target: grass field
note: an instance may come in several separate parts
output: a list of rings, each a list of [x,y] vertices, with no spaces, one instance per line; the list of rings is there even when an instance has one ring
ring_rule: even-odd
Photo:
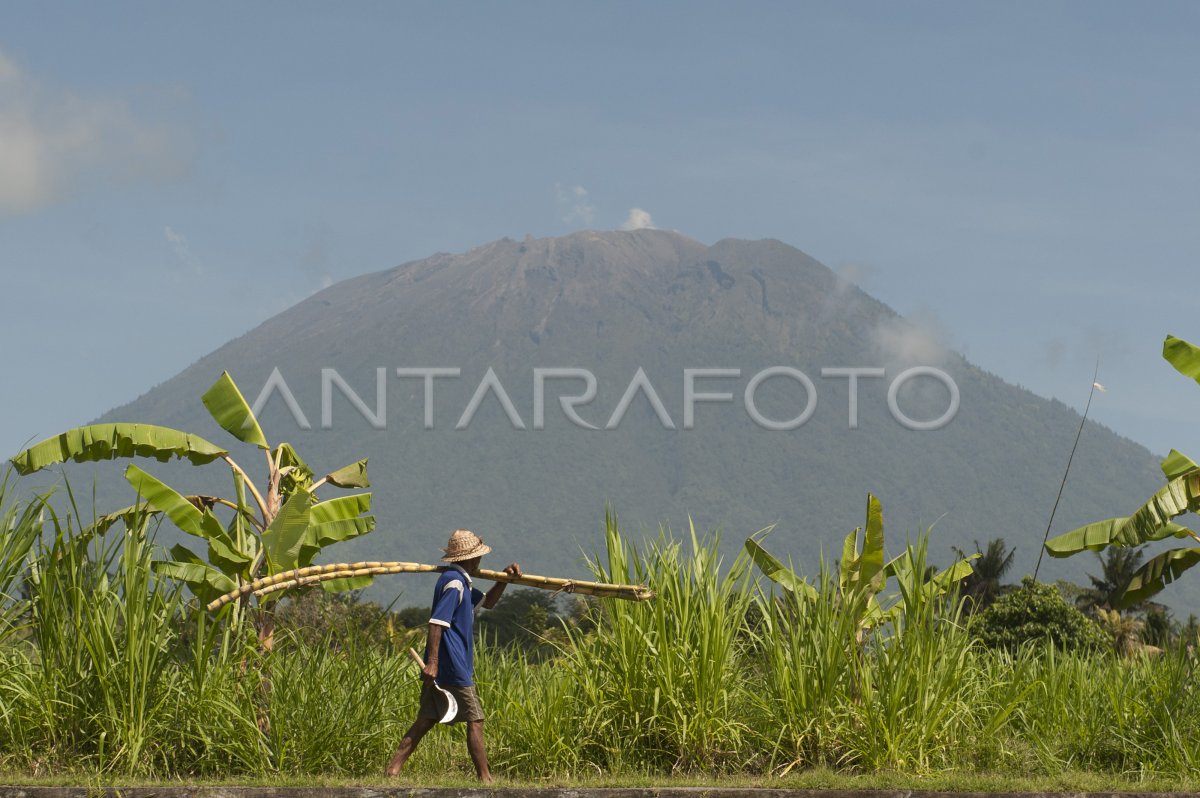
[[[566,627],[554,656],[535,661],[516,649],[480,648],[477,672],[494,772],[511,783],[556,785],[767,784],[771,786],[1036,790],[1191,789],[1200,775],[1200,710],[1195,657],[1185,650],[1121,659],[1109,654],[1064,654],[1051,647],[1027,647],[1012,655],[982,648],[953,600],[911,598],[893,622],[859,634],[826,577],[815,601],[768,593],[745,558],[719,567],[715,538],[663,539],[638,550],[611,523],[599,577],[650,585],[659,596],[649,603],[598,603],[592,623]],[[0,542],[0,591],[5,597],[0,635],[0,771],[26,783],[205,780],[276,784],[377,783],[384,764],[414,714],[419,682],[400,639],[381,629],[309,642],[283,634],[270,654],[262,654],[248,625],[205,615],[171,582],[154,577],[151,544],[138,528],[83,541],[68,522],[49,518],[44,534],[32,535],[22,508],[9,508]],[[438,729],[413,757],[403,783],[455,783],[471,775],[460,729]]]

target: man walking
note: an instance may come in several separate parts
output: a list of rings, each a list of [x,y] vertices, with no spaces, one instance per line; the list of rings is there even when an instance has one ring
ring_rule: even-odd
[[[417,719],[405,734],[386,769],[387,776],[397,776],[422,739],[441,719],[443,712],[439,707],[439,695],[434,683],[451,693],[458,703],[458,713],[450,723],[467,722],[467,748],[481,782],[492,782],[485,749],[483,731],[484,714],[473,684],[473,619],[475,606],[481,602],[486,610],[498,603],[508,583],[498,582],[485,594],[472,586],[472,575],[477,572],[481,558],[492,549],[469,530],[459,529],[451,534],[442,559],[452,565],[439,578],[435,588],[424,659],[423,682]],[[521,576],[520,566],[514,562],[504,569],[505,574]]]

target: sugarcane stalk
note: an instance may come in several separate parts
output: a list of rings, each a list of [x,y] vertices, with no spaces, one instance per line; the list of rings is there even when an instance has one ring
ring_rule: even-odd
[[[365,561],[356,563],[338,563],[312,566],[288,571],[251,581],[209,603],[206,610],[215,611],[229,603],[250,594],[260,597],[275,592],[335,579],[403,573],[426,573],[446,571],[450,567],[409,562],[391,562]],[[573,593],[604,598],[617,598],[635,601],[645,601],[654,597],[653,591],[642,585],[623,585],[557,578],[526,574],[518,577],[499,571],[479,569],[473,575],[490,581],[515,584],[558,592]]]

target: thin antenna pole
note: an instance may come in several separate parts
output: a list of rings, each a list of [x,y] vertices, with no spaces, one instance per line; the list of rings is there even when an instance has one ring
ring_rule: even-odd
[[[1070,469],[1088,414],[1092,400],[1098,384],[1099,357],[1097,357],[1094,375],[1085,410],[1070,453],[1067,464],[1050,517],[1046,530],[1033,577],[1036,582],[1037,576],[1056,512],[1063,493]]]

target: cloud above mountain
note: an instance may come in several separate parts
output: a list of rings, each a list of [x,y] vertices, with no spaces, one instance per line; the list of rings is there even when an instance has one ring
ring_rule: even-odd
[[[951,352],[946,343],[945,329],[931,312],[919,312],[906,317],[885,317],[878,322],[872,331],[871,340],[876,352],[883,360],[883,365],[894,368],[905,368],[913,366],[939,366],[944,364]]]
[[[590,201],[588,189],[581,185],[570,185],[556,184],[556,202],[561,220],[565,223],[589,228],[593,225],[595,209]]]
[[[133,112],[127,101],[119,97],[80,94],[65,88],[52,86],[29,75],[0,49],[0,215],[28,213],[66,199],[89,184],[125,184],[173,180],[187,174],[190,159],[180,131],[171,125],[146,120]]]
[[[164,238],[174,254],[178,262],[188,270],[196,275],[202,275],[204,271],[203,263],[193,252],[185,235],[168,225],[164,227]]]
[[[629,231],[643,229],[657,229],[654,223],[650,213],[640,208],[635,207],[630,209],[629,213],[626,220],[621,226],[620,230]]]

